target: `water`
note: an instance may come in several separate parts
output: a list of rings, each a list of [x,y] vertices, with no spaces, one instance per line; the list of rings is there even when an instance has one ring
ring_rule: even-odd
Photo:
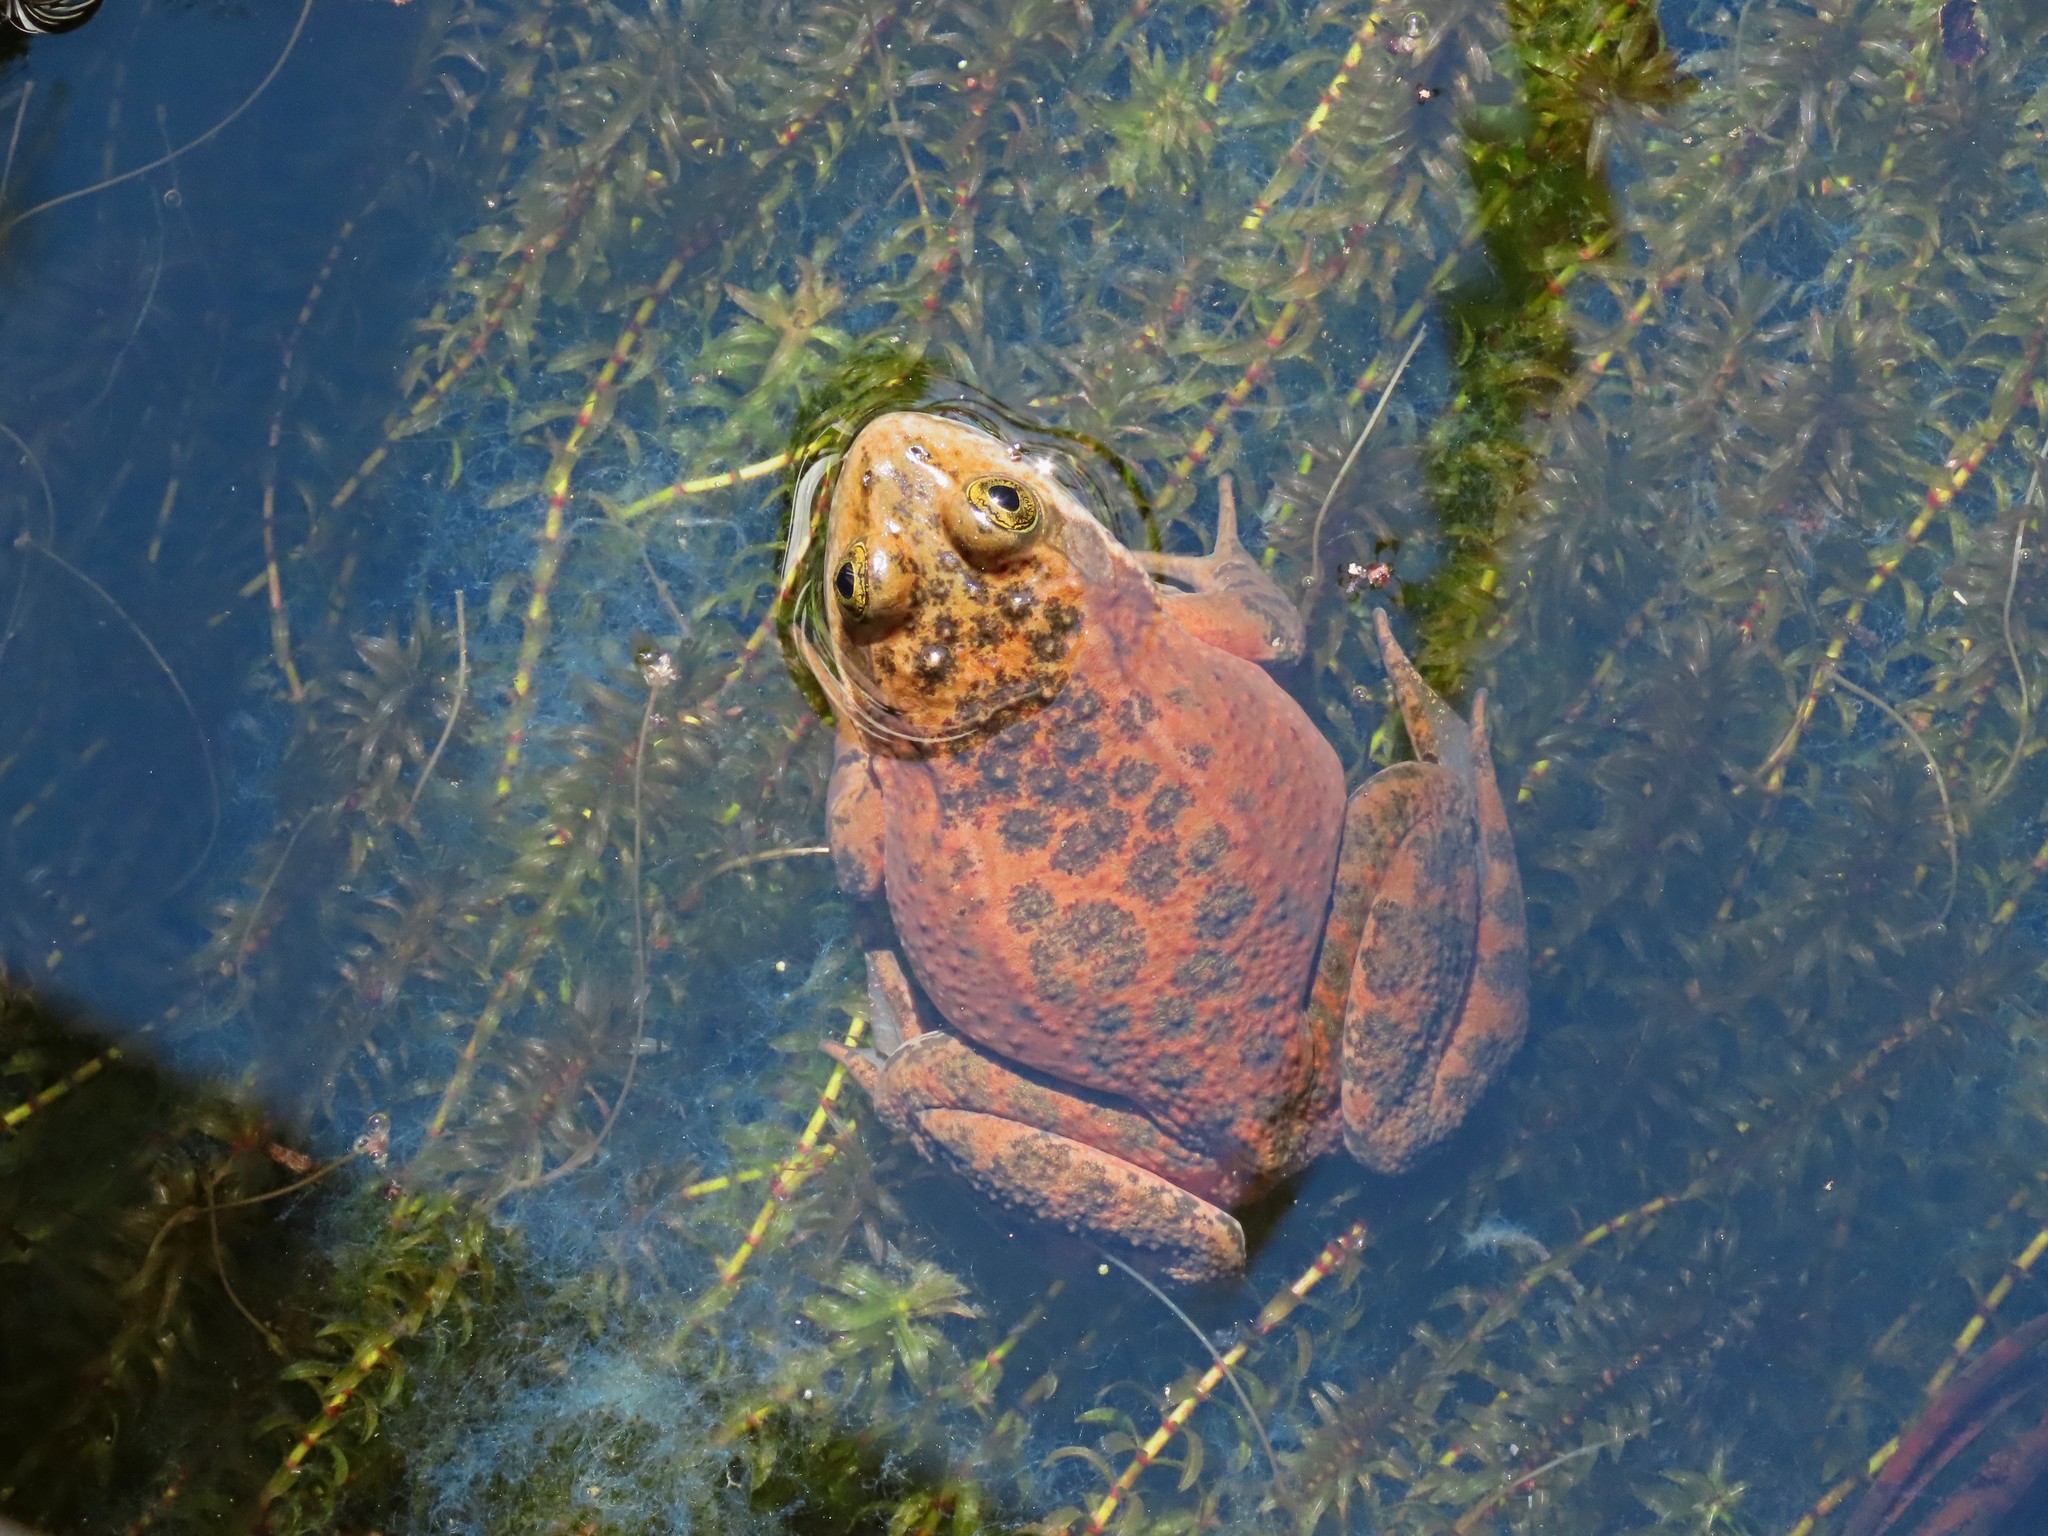
[[[2043,1146],[2039,518],[2044,271],[2040,18],[2020,8],[1690,8],[1453,3],[1410,12],[1349,6],[351,6],[113,10],[0,66],[0,425],[0,817],[0,1032],[0,1510],[41,1530],[1159,1529],[1778,1532],[1875,1528],[1869,1481],[1928,1482],[1891,1529],[2033,1530]],[[1386,606],[1432,682],[1462,705],[1489,689],[1530,924],[1531,1038],[1461,1131],[1397,1179],[1328,1156],[1250,1210],[1244,1276],[1158,1296],[1088,1243],[1014,1220],[886,1134],[816,1046],[868,1016],[855,915],[819,854],[830,741],[781,663],[772,611],[798,403],[900,377],[909,356],[1068,444],[1129,541],[1205,549],[1226,470],[1277,581],[1307,598],[1308,656],[1281,676],[1358,782],[1400,754],[1369,618]],[[35,206],[175,151],[236,111],[282,58],[272,82],[205,143],[92,196]]]

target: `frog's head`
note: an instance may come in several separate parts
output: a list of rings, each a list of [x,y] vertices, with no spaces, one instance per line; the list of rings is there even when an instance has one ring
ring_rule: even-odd
[[[1110,573],[1114,543],[1061,479],[1051,459],[967,422],[931,414],[901,412],[878,417],[859,432],[841,462],[825,520],[822,607],[829,657],[820,675],[836,706],[875,749],[900,753],[939,750],[983,737],[1056,696],[1065,685],[1082,632],[1086,592]]]

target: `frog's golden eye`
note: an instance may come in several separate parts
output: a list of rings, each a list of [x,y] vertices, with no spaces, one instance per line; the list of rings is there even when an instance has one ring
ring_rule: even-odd
[[[987,475],[968,482],[966,493],[970,503],[997,527],[1011,533],[1028,533],[1036,524],[1040,515],[1039,498],[1033,490],[1013,479],[998,475]]]
[[[942,503],[942,514],[947,531],[956,548],[973,564],[984,569],[1000,566],[1020,556],[1041,535],[1044,509],[1039,492],[1006,475],[984,475],[967,482],[962,496],[946,498]]]
[[[833,590],[844,608],[855,620],[864,617],[869,607],[870,591],[866,541],[856,541],[841,561],[832,579]]]

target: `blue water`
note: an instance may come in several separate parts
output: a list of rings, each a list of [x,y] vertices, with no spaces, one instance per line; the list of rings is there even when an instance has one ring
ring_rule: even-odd
[[[405,88],[423,35],[420,12],[387,6],[312,10],[294,41],[295,12],[283,7],[118,6],[71,35],[40,39],[4,68],[10,228],[0,260],[0,420],[7,426],[5,586],[11,614],[0,651],[7,729],[6,951],[10,970],[136,1020],[174,1003],[213,888],[267,818],[265,781],[285,728],[251,690],[266,614],[242,589],[263,571],[262,486],[272,416],[303,399],[357,399],[388,384],[389,361],[347,338],[415,290],[432,261],[390,180],[392,150],[424,114]],[[394,190],[351,248],[280,395],[282,354],[314,276],[342,223]],[[283,548],[302,539],[307,515],[288,466],[278,486]],[[220,134],[151,169],[173,152],[247,104]]]

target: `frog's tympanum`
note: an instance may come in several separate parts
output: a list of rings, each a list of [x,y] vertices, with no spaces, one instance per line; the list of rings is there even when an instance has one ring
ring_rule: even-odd
[[[1418,760],[1384,769],[1347,799],[1338,755],[1262,666],[1298,657],[1304,630],[1290,603],[1240,545],[1226,482],[1214,553],[1205,558],[1135,553],[1116,541],[1041,455],[950,417],[898,412],[866,425],[841,463],[825,523],[823,632],[808,653],[841,718],[828,821],[841,884],[870,904],[874,1049],[834,1048],[886,1123],[989,1196],[1087,1237],[1136,1250],[1156,1269],[1185,1281],[1223,1275],[1244,1263],[1244,1233],[1231,1213],[1341,1140],[1369,1168],[1396,1173],[1457,1126],[1525,1032],[1527,971],[1521,886],[1488,748],[1484,696],[1466,726],[1423,682],[1377,615],[1378,642]]]

